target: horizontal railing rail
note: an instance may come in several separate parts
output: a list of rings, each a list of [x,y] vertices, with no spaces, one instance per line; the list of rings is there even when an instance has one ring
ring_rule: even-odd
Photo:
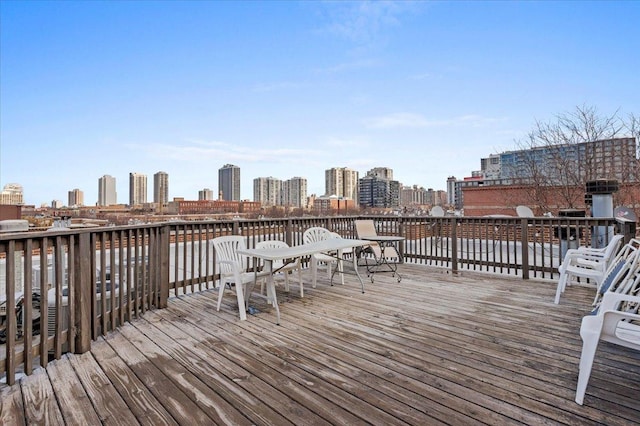
[[[166,307],[169,297],[215,288],[217,272],[212,240],[222,235],[244,235],[248,248],[263,240],[282,240],[291,245],[303,244],[303,231],[314,226],[322,226],[347,238],[356,238],[353,223],[357,216],[340,217],[332,216],[277,219],[177,222],[131,226],[0,234],[0,350],[0,373],[10,385],[16,381],[16,374],[30,374],[36,365],[45,366],[52,359],[58,359],[66,351],[81,353],[89,349],[91,341],[137,317],[147,310]],[[399,248],[403,261],[449,269],[452,273],[475,271],[510,275],[524,278],[555,279],[564,251],[579,246],[604,246],[614,233],[629,233],[636,228],[618,223],[612,218],[503,218],[366,216],[374,221],[378,235],[404,236]]]

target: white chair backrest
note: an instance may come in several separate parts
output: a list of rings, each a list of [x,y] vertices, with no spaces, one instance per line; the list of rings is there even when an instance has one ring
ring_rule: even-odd
[[[266,241],[261,241],[255,244],[255,249],[259,249],[280,248],[289,247],[289,246],[286,242],[278,240],[264,240]]]
[[[343,255],[347,254],[352,253],[354,249],[352,248],[345,248],[347,249],[342,249],[341,251]],[[330,238],[343,238],[339,233],[335,232],[330,232]]]
[[[611,239],[605,249],[603,256],[604,260],[608,262],[617,254],[622,244],[624,236],[621,234],[615,234]]]
[[[605,293],[610,292],[628,294],[632,287],[637,285],[638,276],[640,275],[640,250],[632,244],[626,244],[620,251],[611,262],[605,273],[605,277],[599,289],[594,304],[597,308],[601,300]]]
[[[245,237],[241,236],[237,236],[225,236],[214,238],[212,241],[218,261],[231,261],[235,263],[240,270],[245,270],[247,266],[247,257],[238,254],[237,249],[246,249]],[[225,263],[219,263],[219,272],[226,274],[233,272],[233,266]]]
[[[331,233],[328,229],[321,227],[313,227],[304,231],[303,236],[303,240],[304,244],[308,244],[308,243],[326,240],[332,238]]]
[[[355,220],[354,223],[357,237],[360,238],[366,237],[377,236],[377,232],[375,228],[374,220]]]
[[[264,240],[266,241],[261,241],[255,244],[255,248],[258,249],[285,248],[290,246],[286,242],[278,240]],[[272,264],[273,271],[279,268],[284,264],[284,260],[275,260]]]

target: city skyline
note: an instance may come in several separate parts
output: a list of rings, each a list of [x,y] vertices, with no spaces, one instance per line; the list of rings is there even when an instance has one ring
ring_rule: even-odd
[[[464,177],[480,169],[480,159],[513,148],[537,124],[582,105],[593,105],[604,115],[640,112],[638,2],[274,2],[0,2],[0,187],[13,182],[24,187],[24,203],[37,205],[67,198],[68,191],[79,188],[87,205],[98,202],[98,179],[106,174],[114,177],[121,204],[128,198],[128,174],[133,171],[150,176],[162,169],[172,178],[168,196],[196,199],[202,187],[217,190],[217,167],[233,163],[242,169],[241,199],[252,199],[252,180],[257,177],[306,177],[308,194],[323,195],[325,169],[344,167],[363,173],[377,166],[395,170],[394,179],[405,185],[445,190],[448,176]]]

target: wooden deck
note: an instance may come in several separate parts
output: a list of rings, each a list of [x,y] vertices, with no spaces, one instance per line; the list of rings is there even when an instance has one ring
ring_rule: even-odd
[[[275,311],[260,298],[251,299],[260,312],[240,322],[232,295],[228,293],[220,313],[215,310],[216,294],[211,291],[170,299],[168,309],[153,311],[93,344],[91,352],[81,355],[68,355],[1,391],[0,424],[174,424],[291,425],[501,424],[588,424],[627,425],[640,423],[640,353],[601,343],[583,407],[574,402],[581,343],[578,332],[581,316],[586,312],[594,290],[581,287],[569,287],[559,305],[554,305],[555,284],[467,273],[456,276],[425,266],[401,265],[404,278],[400,284],[388,274],[377,275],[375,285],[367,281],[365,295],[354,277],[348,275],[347,284],[330,287],[324,276],[316,289],[305,286],[305,297],[301,300],[294,284],[290,293],[279,292],[282,325],[275,325]]]

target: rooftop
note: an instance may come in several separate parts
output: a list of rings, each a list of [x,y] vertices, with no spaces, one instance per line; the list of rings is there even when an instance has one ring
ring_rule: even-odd
[[[555,283],[465,272],[455,275],[437,268],[403,264],[400,284],[388,274],[378,275],[374,284],[366,281],[363,295],[355,277],[349,276],[345,285],[330,286],[323,273],[316,289],[305,286],[305,298],[300,299],[294,279],[290,293],[279,290],[281,325],[275,325],[275,311],[260,297],[251,298],[259,312],[239,322],[235,298],[227,293],[220,312],[216,312],[216,292],[206,291],[170,299],[168,308],[149,312],[93,343],[91,351],[81,355],[67,354],[13,386],[0,389],[0,425],[23,420],[51,424],[139,423],[144,424],[418,424],[593,424],[624,425],[640,423],[640,353],[605,343],[600,344],[583,407],[574,402],[581,345],[579,330],[581,317],[588,311],[594,289],[575,285],[567,290],[558,306],[553,303]]]

